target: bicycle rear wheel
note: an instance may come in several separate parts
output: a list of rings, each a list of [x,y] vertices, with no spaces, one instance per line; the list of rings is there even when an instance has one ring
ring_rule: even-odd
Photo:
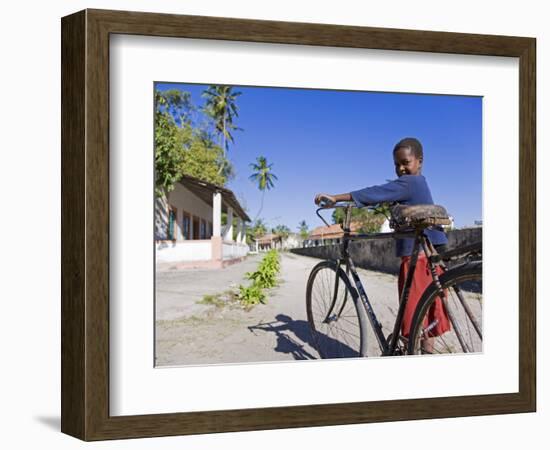
[[[440,277],[440,282],[444,292],[443,297],[434,283],[430,284],[420,300],[414,314],[409,339],[408,354],[438,354],[461,353],[482,353],[483,336],[482,321],[483,304],[482,299],[482,262],[476,262],[463,265],[450,270]]]
[[[335,358],[358,357],[366,356],[366,342],[367,318],[364,309],[360,303],[356,291],[352,286],[345,272],[333,261],[323,261],[313,268],[307,283],[306,300],[307,316],[311,331],[312,344],[318,352],[321,358]]]

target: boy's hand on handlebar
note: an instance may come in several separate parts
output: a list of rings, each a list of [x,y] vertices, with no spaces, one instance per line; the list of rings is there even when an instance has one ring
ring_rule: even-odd
[[[314,201],[318,206],[325,207],[334,205],[336,202],[336,200],[334,196],[327,194],[323,194],[321,193],[316,195]]]

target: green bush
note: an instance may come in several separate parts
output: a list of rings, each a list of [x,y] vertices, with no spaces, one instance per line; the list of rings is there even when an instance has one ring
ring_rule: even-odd
[[[265,303],[266,296],[262,288],[257,285],[253,283],[249,286],[239,285],[239,300],[246,305],[254,305],[260,303]]]
[[[266,296],[263,290],[276,286],[277,282],[277,276],[280,270],[279,256],[276,250],[270,250],[259,264],[258,269],[254,272],[250,272],[246,273],[247,279],[251,280],[252,284],[247,287],[243,285],[239,286],[239,292],[238,296],[240,301],[247,305],[252,305],[260,303],[265,303]]]
[[[261,288],[271,288],[275,286],[280,268],[278,253],[274,250],[271,250],[263,259],[255,272],[250,272],[246,273],[246,277]]]

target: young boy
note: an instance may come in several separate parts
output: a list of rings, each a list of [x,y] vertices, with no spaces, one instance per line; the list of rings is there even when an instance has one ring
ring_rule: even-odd
[[[427,204],[433,204],[431,193],[425,178],[421,173],[423,158],[423,151],[421,143],[416,138],[405,138],[396,144],[393,150],[393,157],[397,179],[382,185],[374,186],[342,194],[317,194],[315,198],[316,205],[322,202],[330,204],[343,201],[353,201],[359,207],[386,202],[397,202],[408,205]],[[427,259],[424,254],[420,252],[405,311],[402,326],[402,335],[407,337],[409,333],[414,311],[423,292],[432,281]],[[396,246],[396,255],[401,258],[401,264],[398,283],[399,294],[402,291],[409,266],[414,243],[414,238],[397,239]],[[437,335],[442,334],[450,329],[449,320],[439,298],[432,308],[430,316],[439,320],[436,329],[432,330],[432,334]],[[447,244],[447,238],[442,229],[427,229],[426,234],[431,243],[439,249]]]

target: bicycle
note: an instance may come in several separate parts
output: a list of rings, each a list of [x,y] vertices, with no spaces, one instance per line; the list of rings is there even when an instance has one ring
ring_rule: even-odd
[[[369,327],[373,331],[381,356],[413,354],[468,353],[482,352],[482,242],[438,253],[425,234],[427,228],[451,223],[443,207],[435,205],[390,205],[390,223],[395,232],[367,234],[351,233],[351,211],[355,206],[351,203],[321,204],[316,213],[328,227],[327,221],[320,214],[321,209],[344,208],[343,234],[339,258],[325,260],[319,263],[312,269],[307,282],[306,295],[307,318],[311,329],[313,343],[321,358],[367,357]],[[409,269],[406,275],[392,332],[386,336],[368,297],[349,252],[349,246],[352,241],[370,239],[383,239],[415,238]],[[420,251],[427,256],[432,282],[425,290],[415,309],[409,336],[401,336],[401,330],[404,313]],[[442,330],[434,311],[440,301],[449,320],[448,330]],[[380,212],[380,204],[370,208]],[[443,269],[443,275],[438,274],[437,265]],[[451,268],[447,266],[452,263],[457,264]]]

